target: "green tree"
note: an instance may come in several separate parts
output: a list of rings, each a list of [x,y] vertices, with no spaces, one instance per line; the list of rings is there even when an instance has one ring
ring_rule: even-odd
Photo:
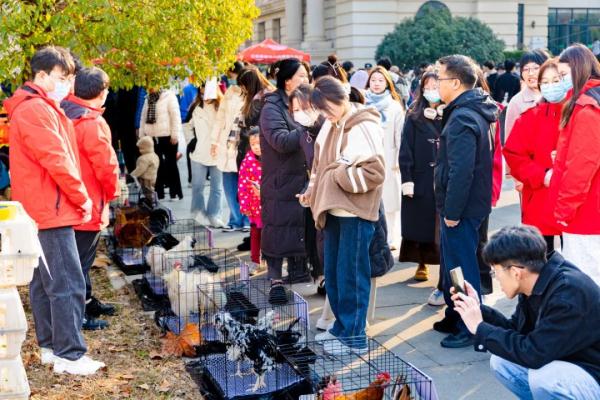
[[[393,32],[386,35],[376,50],[376,58],[387,56],[391,58],[392,62],[402,68],[412,68],[422,63],[431,63],[443,56],[451,54],[463,54],[471,57],[480,63],[489,60],[501,61],[503,57],[504,42],[497,38],[489,26],[474,18],[453,17],[447,9],[425,9],[418,16],[405,20],[396,26]]]
[[[18,85],[30,77],[29,60],[37,48],[50,44],[66,46],[87,65],[98,64],[110,75],[112,85],[117,88],[125,88],[140,84],[148,88],[166,86],[173,78],[185,78],[192,74],[198,77],[214,76],[227,70],[235,60],[237,50],[243,42],[252,36],[253,29],[252,22],[260,13],[253,0],[3,0],[0,9],[0,81],[7,81]]]

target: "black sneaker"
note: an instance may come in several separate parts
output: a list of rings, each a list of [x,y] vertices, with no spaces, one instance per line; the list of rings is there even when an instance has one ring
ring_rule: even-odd
[[[244,238],[242,243],[237,246],[238,251],[248,251],[251,249],[251,245],[250,238],[248,237],[246,238]]]
[[[458,329],[455,322],[451,321],[449,318],[445,317],[440,321],[436,322],[432,325],[434,330],[442,333],[453,334],[457,333]]]
[[[291,274],[283,277],[282,280],[285,284],[309,283],[313,281],[313,280],[311,276],[307,271],[306,273],[298,275],[294,274]]]
[[[100,301],[94,297],[92,297],[90,302],[86,304],[85,311],[86,315],[92,318],[96,318],[101,315],[105,315],[110,316],[114,315],[116,310],[113,305],[105,304]]]
[[[450,334],[440,342],[441,346],[445,348],[462,348],[466,347],[473,346],[475,342],[474,336],[469,333],[461,332],[457,334]]]
[[[106,328],[110,325],[107,321],[99,319],[91,318],[92,317],[86,315],[83,320],[82,329],[85,330],[92,330],[90,331],[101,330]]]

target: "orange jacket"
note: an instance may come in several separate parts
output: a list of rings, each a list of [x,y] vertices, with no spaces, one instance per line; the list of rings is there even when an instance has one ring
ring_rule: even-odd
[[[600,103],[600,79],[590,79],[584,87],[577,101],[569,122],[560,133],[557,145],[557,153],[554,165],[550,188],[550,196],[554,220],[564,224],[563,231],[571,234],[594,235],[600,235]]]
[[[60,108],[57,103],[48,97],[42,88],[29,82],[16,91],[12,97],[3,103],[9,114],[10,169],[13,200],[21,202],[27,212],[37,223],[40,229],[45,229],[79,225],[89,218],[84,212],[83,207],[89,198],[80,174],[77,144],[73,127],[70,121]]]
[[[67,116],[73,121],[78,145],[82,178],[93,204],[91,221],[75,227],[76,230],[87,231],[99,231],[108,225],[108,214],[109,202],[117,197],[120,192],[118,180],[119,174],[119,168],[116,154],[111,144],[111,133],[108,125],[102,116],[103,110],[93,108],[74,95],[70,95],[60,103]]]

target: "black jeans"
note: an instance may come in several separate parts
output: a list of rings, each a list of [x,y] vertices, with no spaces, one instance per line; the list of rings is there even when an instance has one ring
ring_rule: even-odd
[[[89,272],[93,264],[95,258],[100,236],[100,231],[75,231],[75,238],[80,261],[85,281],[86,291],[86,302],[92,298],[92,286]]]
[[[155,153],[159,156],[160,162],[155,189],[159,199],[164,199],[164,188],[169,187],[169,194],[172,199],[177,198],[175,197],[183,198],[181,183],[177,162],[177,154],[178,144],[171,144],[170,137],[160,137],[154,138],[155,148]]]

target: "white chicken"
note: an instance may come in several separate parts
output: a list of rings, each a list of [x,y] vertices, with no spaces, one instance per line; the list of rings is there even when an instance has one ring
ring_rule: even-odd
[[[191,315],[199,312],[201,314],[207,311],[212,311],[217,309],[226,303],[226,297],[218,284],[215,280],[216,275],[205,270],[200,271],[196,270],[189,272],[182,271],[178,268],[174,268],[169,273],[164,276],[172,311],[178,316],[185,319],[186,324]],[[199,290],[198,285],[202,287],[209,287],[213,290]]]
[[[173,269],[176,264],[180,264],[182,269],[186,270],[193,266],[194,261],[190,253],[186,253],[194,249],[195,240],[190,236],[185,236],[176,246],[165,252],[163,259],[164,260],[163,269],[163,273],[168,273],[173,270]]]
[[[152,273],[156,276],[161,276],[163,272],[163,261],[166,251],[163,247],[159,246],[150,246],[146,255],[146,262],[150,267]]]

